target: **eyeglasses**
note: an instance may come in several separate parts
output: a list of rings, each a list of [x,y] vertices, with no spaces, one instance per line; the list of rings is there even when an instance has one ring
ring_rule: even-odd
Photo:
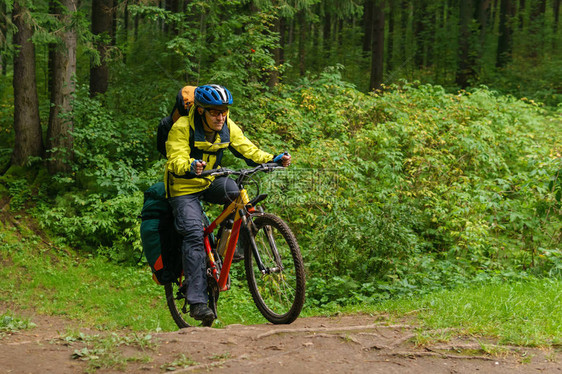
[[[206,109],[207,112],[213,117],[219,117],[219,115],[222,115],[226,117],[226,116],[228,113],[228,109],[223,110],[213,109]]]

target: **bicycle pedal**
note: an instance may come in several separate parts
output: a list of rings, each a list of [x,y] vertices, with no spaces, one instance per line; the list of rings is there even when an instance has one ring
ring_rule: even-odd
[[[176,294],[176,299],[180,300],[186,298],[187,289],[187,285],[185,284],[178,289],[178,290]]]

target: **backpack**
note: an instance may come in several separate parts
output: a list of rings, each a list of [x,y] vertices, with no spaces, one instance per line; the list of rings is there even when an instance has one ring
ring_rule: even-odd
[[[170,115],[162,118],[158,126],[157,135],[157,150],[166,158],[166,149],[165,144],[167,140],[169,132],[174,124],[181,116],[185,116],[189,114],[189,111],[194,101],[194,92],[196,88],[195,86],[184,86],[178,93],[176,97],[176,102]]]
[[[154,281],[160,285],[164,285],[177,279],[181,275],[182,269],[181,250],[182,236],[175,229],[172,208],[165,196],[164,182],[159,182],[147,189],[144,194],[144,202],[141,214],[142,221],[140,229],[143,251],[147,261],[152,270]]]

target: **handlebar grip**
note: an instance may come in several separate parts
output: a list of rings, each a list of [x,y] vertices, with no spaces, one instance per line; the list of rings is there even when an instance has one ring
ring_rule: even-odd
[[[285,169],[285,167],[279,164],[274,162],[269,162],[271,163],[262,164],[261,166],[265,169],[269,171],[275,169]]]
[[[210,176],[216,173],[220,173],[222,171],[219,169],[209,169],[211,170],[204,171],[200,174],[196,176],[199,177],[203,177]]]

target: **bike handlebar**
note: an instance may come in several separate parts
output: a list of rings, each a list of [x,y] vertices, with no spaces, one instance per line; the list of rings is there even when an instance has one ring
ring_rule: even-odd
[[[258,172],[270,172],[277,169],[283,169],[286,168],[276,163],[266,163],[256,166],[255,168],[249,169],[234,170],[222,168],[204,171],[196,177],[204,177],[211,176],[218,177],[232,175],[245,176],[249,176]]]

